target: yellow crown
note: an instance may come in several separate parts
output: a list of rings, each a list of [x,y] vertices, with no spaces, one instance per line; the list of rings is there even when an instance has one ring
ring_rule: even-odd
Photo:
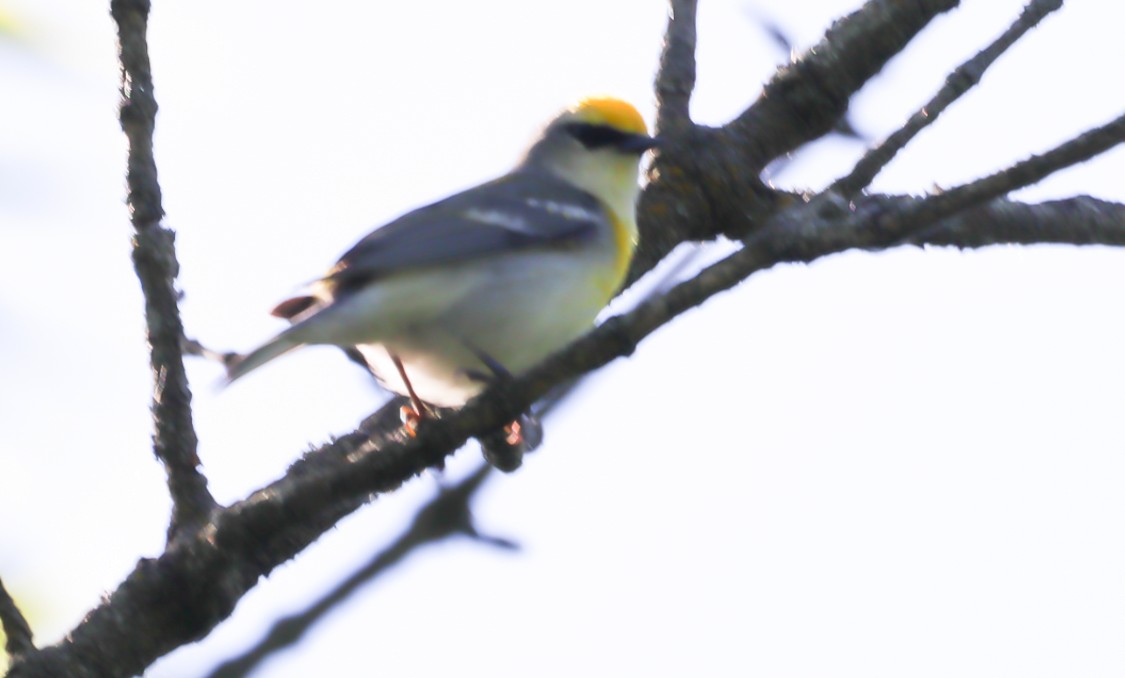
[[[571,110],[575,117],[585,122],[609,125],[622,131],[637,134],[648,134],[647,126],[643,118],[634,106],[620,99],[609,97],[589,97],[578,102]]]

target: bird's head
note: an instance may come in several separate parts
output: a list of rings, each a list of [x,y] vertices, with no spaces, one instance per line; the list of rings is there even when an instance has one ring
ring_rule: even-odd
[[[541,136],[527,152],[522,167],[545,170],[615,206],[627,201],[631,204],[638,191],[637,180],[639,161],[644,152],[657,146],[658,140],[649,135],[646,123],[635,107],[625,101],[610,97],[591,97],[582,100],[560,114],[545,127]]]

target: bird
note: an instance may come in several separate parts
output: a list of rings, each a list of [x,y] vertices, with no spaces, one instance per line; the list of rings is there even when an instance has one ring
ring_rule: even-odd
[[[427,406],[451,408],[460,407],[496,380],[518,375],[592,329],[597,316],[623,285],[639,238],[635,210],[640,190],[639,171],[641,156],[658,145],[635,106],[611,96],[585,97],[550,120],[510,173],[404,214],[363,237],[322,276],[298,295],[276,305],[271,314],[290,321],[290,326],[228,366],[227,384],[304,345],[334,345],[358,351],[379,381],[389,390],[410,398],[416,417],[425,418]]]

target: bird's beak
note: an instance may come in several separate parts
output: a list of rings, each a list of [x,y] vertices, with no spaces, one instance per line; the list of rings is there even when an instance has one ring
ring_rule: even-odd
[[[633,134],[626,139],[618,146],[621,150],[638,153],[642,153],[659,146],[661,142],[659,138],[641,134]]]

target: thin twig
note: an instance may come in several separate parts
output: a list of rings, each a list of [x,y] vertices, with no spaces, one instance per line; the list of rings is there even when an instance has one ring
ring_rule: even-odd
[[[668,25],[665,34],[664,46],[655,83],[657,106],[656,128],[658,133],[664,134],[688,128],[691,124],[689,107],[696,80],[696,0],[670,0]]]
[[[0,580],[0,624],[6,637],[5,649],[9,657],[14,660],[25,654],[35,650],[32,632],[26,619]]]
[[[173,506],[168,532],[169,540],[182,529],[198,526],[206,520],[216,503],[207,489],[207,480],[198,470],[197,439],[192,420],[191,395],[183,362],[181,343],[183,332],[174,280],[178,272],[173,233],[160,224],[163,212],[152,143],[157,106],[154,94],[146,35],[150,3],[146,0],[112,0],[111,13],[118,27],[121,86],[120,123],[129,141],[127,183],[129,188],[128,203],[135,232],[133,260],[145,300],[145,314],[155,386],[152,407],[154,423],[154,452],[164,466]]]
[[[1016,190],[1036,183],[1053,173],[1088,160],[1125,141],[1125,113],[1112,121],[1092,129],[1040,155],[1034,155],[1003,170],[966,185],[947,190],[924,201],[914,217],[931,223],[961,210],[982,204]]]
[[[942,87],[933,98],[912,115],[904,125],[875,147],[869,150],[848,175],[837,180],[829,189],[850,197],[868,186],[881,170],[922,130],[934,122],[946,108],[978,84],[986,70],[1005,52],[1049,14],[1062,6],[1062,0],[1032,0],[1013,24],[996,40],[950,73]]]

